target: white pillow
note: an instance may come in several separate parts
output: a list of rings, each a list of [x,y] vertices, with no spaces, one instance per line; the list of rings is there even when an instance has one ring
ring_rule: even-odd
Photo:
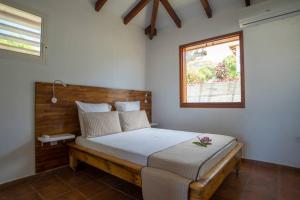
[[[123,131],[128,131],[133,130],[146,128],[150,128],[151,127],[148,120],[146,112],[144,110],[142,111],[138,111],[120,112],[119,114],[121,126]]]
[[[90,112],[110,112],[112,107],[112,106],[106,103],[95,104],[91,103],[84,103],[79,101],[75,101],[75,102],[77,105],[78,111],[78,115],[80,124],[81,134],[83,136],[85,136],[85,132],[83,120],[83,113]]]
[[[90,138],[103,136],[112,134],[122,132],[122,130],[120,124],[118,113],[119,112],[116,111],[112,112],[88,112],[83,114],[83,118],[85,131],[85,137]]]
[[[121,112],[134,111],[139,111],[140,109],[140,101],[133,101],[131,102],[115,102],[115,106],[117,111]]]

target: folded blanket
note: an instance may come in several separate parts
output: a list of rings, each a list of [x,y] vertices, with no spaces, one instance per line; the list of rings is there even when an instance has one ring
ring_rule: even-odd
[[[168,148],[159,152],[152,154],[148,159],[147,167],[142,169],[143,194],[145,200],[173,199],[173,198],[164,198],[168,195],[174,194],[174,198],[183,200],[188,198],[188,195],[189,183],[196,180],[210,170],[220,158],[224,157],[227,153],[233,149],[235,145],[230,144],[236,140],[233,137],[213,134],[206,134],[200,136],[209,136],[212,140],[212,145],[208,145],[207,147],[200,147],[192,143],[198,141],[198,137]],[[231,147],[226,149],[226,151],[222,151],[227,146]]]

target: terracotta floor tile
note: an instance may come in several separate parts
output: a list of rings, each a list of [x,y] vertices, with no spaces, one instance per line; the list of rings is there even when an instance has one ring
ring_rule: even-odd
[[[52,180],[56,178],[55,174],[51,174],[45,173],[47,174],[41,174],[35,177],[31,178],[31,182],[29,182],[33,185],[39,185],[39,184],[44,182],[48,180]]]
[[[142,199],[142,191],[140,187],[139,189],[139,187],[129,183],[122,183],[124,184],[117,185],[115,188],[133,197],[137,199]]]
[[[65,193],[70,191],[70,188],[60,180],[54,175],[47,175],[49,176],[44,176],[40,178],[35,180],[32,184],[35,189],[46,199],[52,199],[57,197]]]
[[[22,180],[18,180],[8,183],[6,183],[2,185],[0,185],[0,194],[1,192],[1,191],[8,190],[10,188],[14,189],[15,188],[21,185],[31,184],[30,183],[30,178],[27,178],[23,180],[21,179]]]
[[[254,191],[247,191],[243,192],[243,193],[241,197],[241,200],[277,200],[278,198],[277,196],[269,194],[270,193],[258,193]]]
[[[28,183],[22,183],[18,184],[15,184],[11,186],[7,187],[4,189],[0,191],[0,196],[4,196],[13,194],[16,195],[21,195],[29,191],[32,191],[33,190],[30,184]]]
[[[41,200],[40,196],[38,195],[32,187],[31,185],[27,184],[19,184],[14,186],[4,189],[6,190],[1,191],[0,194],[1,200]]]
[[[70,168],[62,168],[49,173],[39,175],[28,180],[6,185],[5,187],[0,187],[0,200],[83,200],[87,199],[98,200],[122,200],[142,200],[142,193],[140,188],[97,169],[84,164],[77,172],[73,172]],[[241,165],[240,175],[236,177],[235,173],[231,173],[216,192],[211,199],[216,200],[298,200],[300,196],[300,170],[292,168],[279,166],[255,161],[243,161]]]
[[[242,160],[241,162],[240,171],[245,171],[249,172],[252,171],[252,170],[256,164],[256,161],[250,160]]]
[[[131,198],[118,191],[114,189],[109,189],[99,193],[92,198],[90,199],[93,200],[127,200],[131,199]]]
[[[67,178],[71,176],[73,176],[78,172],[74,172],[71,168],[67,167],[60,169],[54,171],[53,174],[57,175],[63,178]]]
[[[299,168],[298,170],[286,167],[287,168],[282,168],[280,169],[280,173],[279,180],[281,188],[287,189],[300,190],[300,172]]]
[[[12,199],[17,200],[42,200],[42,199],[37,193],[33,192],[29,192],[22,195],[18,196],[17,196],[14,198]]]
[[[41,198],[34,190],[30,189],[29,188],[26,192],[22,192],[22,193],[12,191],[8,192],[1,193],[0,191],[0,194],[1,198],[0,199],[3,200],[41,200]]]
[[[106,175],[99,178],[97,178],[97,180],[109,185],[113,187],[114,187],[121,184],[126,183],[126,182],[116,177],[109,174],[106,174]]]
[[[243,188],[248,181],[249,179],[249,174],[247,174],[244,172],[240,172],[238,176],[237,177],[234,172],[230,174],[224,181],[222,185],[223,187],[230,186],[230,187]]]
[[[239,189],[237,189],[234,187],[227,187],[221,186],[215,193],[213,198],[211,199],[215,199],[230,200],[241,200],[242,198],[242,193],[243,191]]]
[[[280,167],[278,165],[266,163],[258,162],[257,163],[253,168],[252,171],[252,176],[259,176],[263,177],[268,178],[271,180],[273,178],[277,178],[279,175],[280,171]]]
[[[86,184],[80,186],[77,190],[82,194],[83,194],[84,197],[89,198],[90,198],[94,196],[98,193],[103,191],[109,189],[109,185],[108,187],[106,184],[99,182],[94,181],[90,182]]]
[[[224,199],[223,198],[216,195],[213,195],[210,200],[226,200]]]
[[[267,181],[264,179],[260,178],[256,178],[250,177],[250,178],[249,182],[246,185],[243,192],[244,194],[245,192],[248,197],[250,193],[252,197],[253,193],[259,197],[263,197],[267,199],[276,199],[276,198],[278,195],[278,185],[276,181],[275,182],[271,182]],[[269,198],[266,198],[267,197]]]
[[[63,182],[73,187],[77,187],[76,188],[84,184],[86,184],[93,181],[93,178],[89,176],[85,173],[83,171],[75,172],[68,170],[69,171],[64,171],[56,174],[60,179]]]
[[[296,190],[292,188],[293,189],[284,188],[280,188],[279,195],[279,200],[299,200],[300,198],[300,189]],[[298,187],[300,187],[299,184]]]
[[[84,200],[86,199],[83,195],[76,191],[72,191],[67,193],[66,193],[62,195],[55,199],[56,200]]]

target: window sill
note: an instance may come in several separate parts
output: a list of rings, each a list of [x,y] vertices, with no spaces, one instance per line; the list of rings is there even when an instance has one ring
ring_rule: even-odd
[[[181,101],[180,106],[182,108],[245,108],[245,103],[241,102],[237,103],[182,103]]]

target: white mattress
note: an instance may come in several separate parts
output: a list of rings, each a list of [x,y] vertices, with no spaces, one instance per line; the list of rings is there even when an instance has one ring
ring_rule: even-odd
[[[143,166],[147,166],[147,161],[148,157],[154,153],[161,151],[167,148],[194,138],[203,133],[179,131],[163,129],[151,128],[146,128],[132,131],[123,132],[115,134],[93,138],[86,138],[81,136],[76,138],[76,144],[88,148],[114,156]],[[200,174],[202,175],[223,158],[229,151],[235,147],[237,141],[233,141],[221,150],[213,157],[204,164],[202,165]]]
[[[112,155],[119,158],[124,159],[147,167],[147,157],[154,153],[175,145],[182,142],[189,140],[196,137],[199,133],[186,132],[163,129],[148,128],[118,133],[99,137],[91,138],[86,138],[82,136],[76,138],[76,144],[85,147],[108,154]]]

